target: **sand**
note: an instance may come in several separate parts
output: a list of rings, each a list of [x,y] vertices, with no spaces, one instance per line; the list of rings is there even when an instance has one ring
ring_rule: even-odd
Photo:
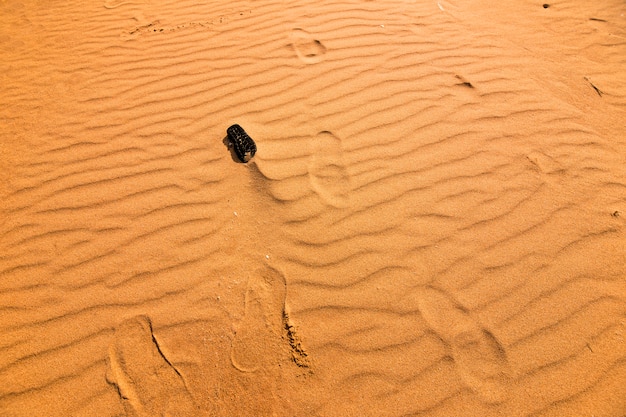
[[[0,2],[0,416],[625,416],[626,403],[626,4],[620,0],[539,2],[533,1],[394,0],[390,1],[192,1],[19,2]],[[225,144],[226,129],[237,122],[256,141],[257,153],[248,164],[239,163]]]

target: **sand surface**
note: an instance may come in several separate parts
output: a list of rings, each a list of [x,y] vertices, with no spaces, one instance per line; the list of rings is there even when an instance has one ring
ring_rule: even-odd
[[[546,5],[536,0],[244,1],[132,0],[23,2],[3,0],[0,11],[0,417],[45,416],[597,416],[623,417],[626,411],[626,5],[623,0],[564,0]],[[224,142],[227,127],[238,122],[256,141],[258,152],[249,164],[237,163]]]

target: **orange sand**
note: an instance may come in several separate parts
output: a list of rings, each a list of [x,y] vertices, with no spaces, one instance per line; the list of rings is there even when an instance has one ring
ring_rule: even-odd
[[[622,417],[626,410],[626,6],[623,0],[538,2],[533,0],[253,1],[192,1],[18,2],[0,2],[0,416],[601,416]],[[228,125],[240,123],[257,142],[257,155],[249,164],[236,164],[223,142]]]

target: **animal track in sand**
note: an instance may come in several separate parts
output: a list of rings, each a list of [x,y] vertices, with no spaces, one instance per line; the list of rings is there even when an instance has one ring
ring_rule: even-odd
[[[165,415],[198,415],[198,409],[186,388],[182,375],[164,355],[153,333],[150,319],[145,316],[136,316],[123,322],[116,328],[115,337],[109,348],[107,378],[110,383],[116,386],[125,408],[127,415],[146,417]]]
[[[313,38],[311,34],[304,30],[296,27],[291,33],[290,36],[291,43],[299,59],[306,64],[314,64],[322,61],[326,52],[326,48],[321,41]]]
[[[511,378],[509,365],[504,348],[493,335],[469,315],[468,311],[444,292],[428,286],[420,295],[418,302],[419,310],[427,324],[437,333],[450,351],[458,372],[465,384],[474,391],[487,403],[500,403],[506,400],[508,396],[507,388]]]
[[[188,21],[175,24],[165,25],[159,20],[152,20],[150,21],[141,14],[134,17],[138,24],[133,27],[126,30],[121,33],[120,37],[125,40],[131,40],[143,35],[160,34],[172,33],[187,29],[206,30],[215,30],[219,25],[223,25],[251,14],[251,10],[240,10],[240,11],[218,16],[210,20],[198,21]],[[106,7],[110,9],[129,3],[120,3],[122,4]]]
[[[348,206],[349,200],[349,192],[351,189],[350,178],[344,163],[341,140],[332,133],[327,131],[322,131],[313,138],[311,143],[312,151],[308,169],[310,182],[313,189],[325,202],[332,206],[339,208],[344,208]]]

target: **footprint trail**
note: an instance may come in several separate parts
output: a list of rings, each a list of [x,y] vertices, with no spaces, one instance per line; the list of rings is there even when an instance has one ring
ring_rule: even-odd
[[[290,37],[291,44],[295,50],[296,54],[301,61],[306,64],[314,64],[322,61],[326,52],[326,48],[321,41],[313,38],[311,34],[304,30],[299,28],[296,28],[291,32]]]
[[[107,380],[117,388],[127,416],[143,417],[200,415],[198,409],[186,388],[182,375],[165,356],[162,352],[154,336],[150,319],[145,316],[136,316],[125,321],[119,325],[115,332],[115,338],[109,348],[107,376]]]
[[[278,271],[272,268],[265,268],[257,271],[250,277],[245,297],[245,310],[244,317],[239,325],[232,343],[231,356],[231,361],[234,367],[243,372],[253,372],[269,366],[269,361],[276,357],[277,347],[280,342],[283,329],[286,289],[285,277]]]
[[[450,351],[458,372],[465,384],[473,390],[487,403],[501,403],[508,398],[507,388],[511,379],[509,365],[504,349],[495,337],[487,330],[481,327],[469,314],[466,309],[461,306],[444,292],[434,288],[427,288],[420,295],[418,302],[419,310],[430,327],[439,335]]]
[[[346,208],[349,204],[349,193],[351,189],[350,180],[343,158],[343,154],[341,140],[331,132],[327,131],[322,131],[315,136],[312,140],[312,153],[309,164],[309,175],[310,183],[314,191],[328,204],[337,208]]]

